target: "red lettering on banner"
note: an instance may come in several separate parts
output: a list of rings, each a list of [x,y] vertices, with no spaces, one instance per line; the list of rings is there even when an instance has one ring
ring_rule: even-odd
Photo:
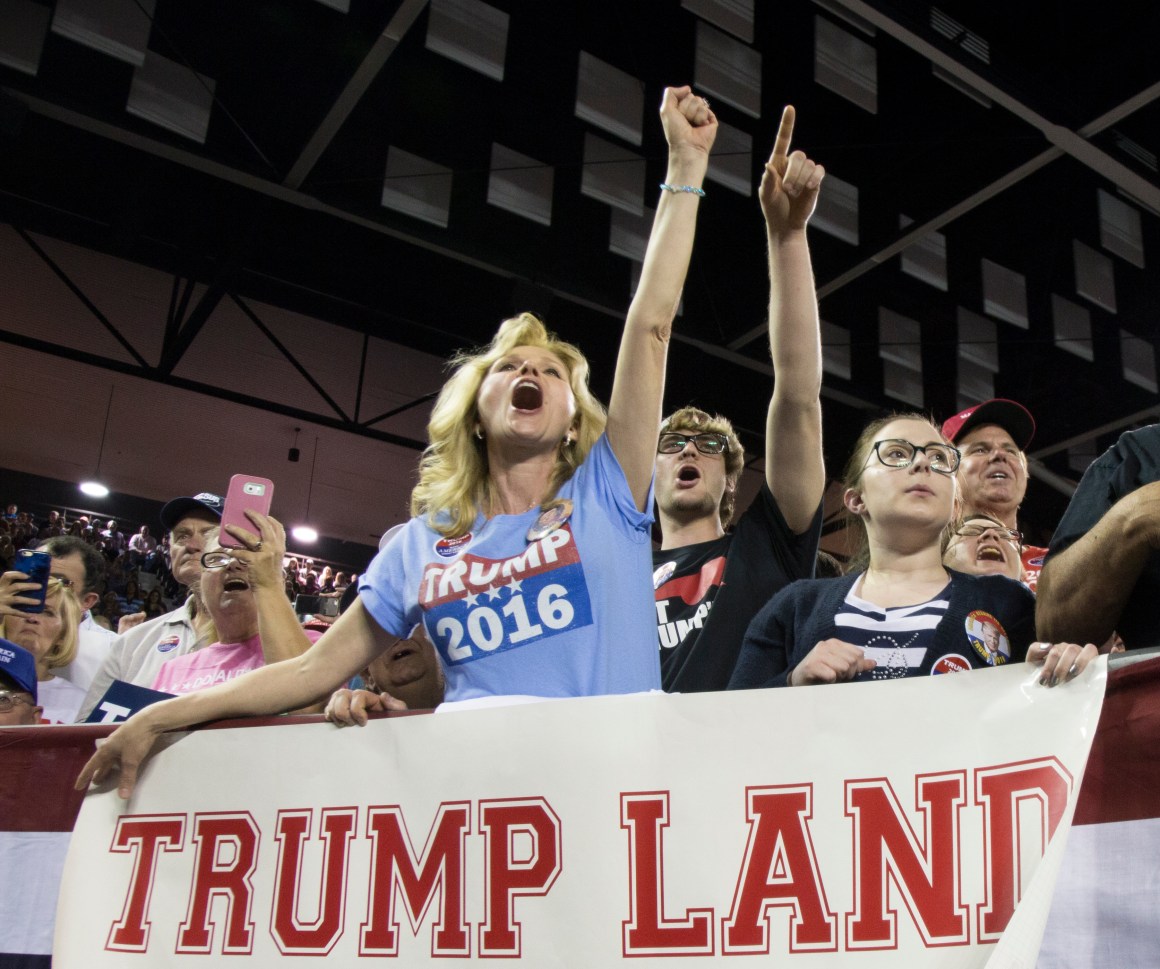
[[[980,941],[995,941],[1007,926],[1021,893],[1020,847],[1018,819],[1023,805],[1034,803],[1040,819],[1041,852],[1054,834],[1062,817],[1074,779],[1055,757],[1044,759],[980,769],[976,773],[976,798],[984,810],[985,859],[986,869],[986,901],[979,909],[978,937]]]
[[[120,919],[112,924],[105,948],[113,951],[143,952],[147,949],[151,926],[148,916],[159,848],[168,852],[180,852],[183,848],[185,815],[162,815],[158,816],[122,816],[117,823],[110,848],[110,852],[121,853],[136,852],[125,903]]]
[[[320,955],[329,953],[344,930],[346,885],[350,842],[356,828],[358,808],[323,808],[321,830],[325,844],[320,883],[318,915],[312,922],[299,919],[298,904],[301,890],[304,841],[311,835],[314,810],[280,811],[276,823],[276,837],[279,847],[271,923],[271,933],[281,953],[291,955]]]
[[[416,935],[438,888],[441,895],[440,919],[433,925],[431,952],[432,956],[470,956],[470,939],[464,914],[465,905],[464,850],[466,836],[470,830],[470,801],[441,804],[421,856],[416,857],[400,808],[396,806],[371,807],[368,814],[367,837],[372,840],[371,874],[367,921],[362,925],[359,955],[398,955],[398,924],[394,908],[396,889],[401,891],[413,931]]]
[[[812,815],[812,785],[747,788],[747,817],[750,833],[729,917],[722,920],[722,951],[726,954],[769,953],[769,917],[771,908],[788,907],[792,909],[789,951],[833,951],[837,949],[836,917],[829,909],[814,850],[806,822]]]
[[[713,924],[713,908],[690,910],[680,919],[669,919],[664,916],[663,831],[669,824],[669,792],[664,792],[621,793],[621,827],[629,831],[629,882],[631,919],[622,923],[623,952],[624,956],[671,955],[714,955]]]
[[[513,901],[516,896],[541,896],[547,894],[562,869],[561,826],[559,818],[545,799],[487,800],[479,803],[479,827],[486,841],[485,884],[485,919],[479,930],[479,956],[519,956],[521,952],[521,923],[514,920]],[[529,838],[528,851],[517,852],[516,835]]]
[[[905,901],[913,921],[927,946],[969,944],[968,910],[959,899],[959,811],[965,804],[966,772],[960,771],[916,777],[915,804],[925,820],[925,850],[921,846],[888,780],[880,779],[846,781],[846,815],[854,819],[855,912],[847,918],[847,949],[897,948],[897,912],[887,904],[888,878],[893,881]]]
[[[195,814],[192,839],[197,847],[189,905],[185,920],[179,928],[176,953],[211,953],[214,929],[210,923],[212,899],[217,896],[225,897],[227,914],[221,950],[223,954],[248,954],[252,951],[254,923],[251,918],[253,891],[250,880],[256,867],[260,832],[249,812],[230,813]]]

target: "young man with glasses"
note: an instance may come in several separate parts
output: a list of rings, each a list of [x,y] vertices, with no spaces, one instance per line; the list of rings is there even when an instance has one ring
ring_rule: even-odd
[[[1033,438],[1036,423],[1029,411],[1017,402],[1004,399],[992,399],[966,409],[945,421],[941,429],[944,435],[960,449],[962,456],[958,476],[964,518],[978,514],[988,516],[1012,531],[1018,530],[1017,513],[1026,493],[1028,478],[1028,466],[1025,450]],[[1023,565],[1021,580],[1034,592],[1047,550],[1039,546],[1021,545],[1021,557]]]
[[[765,441],[765,479],[761,490],[730,532],[737,485],[744,463],[744,451],[728,420],[691,407],[680,409],[663,421],[658,446],[655,489],[662,543],[654,555],[654,584],[663,689],[672,693],[725,689],[730,679],[749,620],[775,592],[798,578],[812,577],[821,527],[821,500],[825,484],[821,440],[821,360],[817,304],[806,233],[824,171],[799,151],[789,155],[794,119],[793,107],[786,108],[759,192],[767,229],[770,280],[769,337],[776,381],[767,414]]]

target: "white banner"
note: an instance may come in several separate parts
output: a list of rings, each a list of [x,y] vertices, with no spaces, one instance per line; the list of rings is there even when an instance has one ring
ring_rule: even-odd
[[[730,955],[767,953],[778,963],[800,952],[813,967],[1034,965],[1057,866],[1103,698],[1107,668],[1102,661],[1064,689],[1044,690],[1026,665],[919,680],[718,694],[588,698],[377,720],[364,729],[295,724],[192,732],[152,761],[128,806],[111,791],[89,795],[74,830],[62,886],[53,956],[58,969],[203,964],[205,954],[230,954],[232,966],[273,966],[284,956],[330,954],[344,962],[392,956],[406,966],[441,957],[509,957],[537,966],[669,965],[678,956],[706,965]]]

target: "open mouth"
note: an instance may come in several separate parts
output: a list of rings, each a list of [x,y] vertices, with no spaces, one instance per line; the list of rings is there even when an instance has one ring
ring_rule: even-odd
[[[701,479],[701,472],[695,465],[687,464],[680,467],[677,476],[678,481],[684,483],[691,483]]]
[[[543,403],[543,393],[539,385],[532,381],[525,380],[517,383],[512,394],[512,406],[517,409],[530,411],[538,409]]]
[[[237,591],[243,591],[249,589],[249,585],[247,581],[238,577],[227,579],[223,585],[223,590],[228,592]]]
[[[988,474],[987,476],[988,480],[1006,480],[1010,477],[1006,472],[1000,471],[996,471]]]
[[[1005,561],[1002,552],[998,547],[992,546],[981,546],[977,548],[976,557],[977,561],[996,561],[1001,562]]]

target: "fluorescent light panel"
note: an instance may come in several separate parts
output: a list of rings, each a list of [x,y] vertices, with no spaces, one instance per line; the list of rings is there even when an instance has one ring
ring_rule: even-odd
[[[1114,267],[1110,258],[1077,240],[1073,240],[1073,251],[1077,294],[1112,313],[1117,313],[1114,271]]]
[[[958,338],[958,354],[961,360],[966,360],[993,373],[999,372],[997,337],[997,327],[993,321],[960,306],[957,310]]]
[[[753,194],[752,176],[753,154],[753,138],[751,134],[719,120],[717,134],[706,175],[707,179],[748,197]]]
[[[1090,362],[1094,362],[1094,351],[1092,339],[1091,313],[1088,309],[1053,293],[1051,297],[1055,343],[1057,347]]]

